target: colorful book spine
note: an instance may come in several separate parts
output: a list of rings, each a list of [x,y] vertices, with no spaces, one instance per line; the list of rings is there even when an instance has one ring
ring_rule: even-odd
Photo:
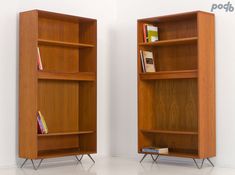
[[[38,55],[37,60],[38,68],[39,70],[43,70],[42,60],[41,59],[39,47],[37,47],[37,51]]]
[[[147,33],[148,35],[147,30],[147,24],[143,24],[143,32],[144,38],[144,42],[148,42],[148,38]]]
[[[44,130],[44,133],[47,134],[48,132],[48,128],[46,124],[46,122],[43,116],[39,110],[38,113],[42,122]]]
[[[43,134],[44,132],[43,124],[42,123],[40,119],[40,117],[38,114],[37,116],[38,130],[39,135],[40,134]]]

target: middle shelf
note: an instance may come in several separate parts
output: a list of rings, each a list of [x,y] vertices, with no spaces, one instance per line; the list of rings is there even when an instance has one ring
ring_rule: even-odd
[[[69,73],[64,73],[52,72],[42,71],[38,71],[38,79],[42,79],[55,80],[64,80],[81,81],[95,81],[96,77],[96,74],[93,72],[85,72]]]
[[[164,130],[160,130],[146,129],[141,129],[140,131],[144,132],[145,133],[151,133],[155,134],[153,133],[162,134],[173,134],[188,135],[198,135],[198,132],[192,131],[176,131]]]
[[[195,68],[195,70],[185,70],[169,71],[161,71],[149,73],[140,73],[139,76],[141,80],[146,80],[163,79],[172,79],[189,78],[197,78],[198,76],[198,72]]]
[[[95,132],[96,131],[78,131],[74,132],[60,132],[54,133],[42,134],[38,134],[39,137],[46,137],[55,136],[59,136],[74,135],[89,134],[91,134]]]

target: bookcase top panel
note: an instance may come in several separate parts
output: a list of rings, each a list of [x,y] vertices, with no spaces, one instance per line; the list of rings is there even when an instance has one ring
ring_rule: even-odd
[[[194,18],[196,19],[198,13],[204,13],[212,15],[215,15],[212,13],[201,11],[193,11],[191,12],[180,13],[168,15],[156,17],[152,17],[148,18],[139,19],[138,22],[148,22],[152,23],[157,22],[161,22],[174,21],[179,20],[190,19]]]
[[[53,12],[46,11],[35,9],[36,10],[31,10],[37,12],[39,17],[41,17],[53,19],[68,21],[75,22],[96,22],[97,20],[95,19],[82,17],[76,16],[65,14]],[[26,11],[29,12],[31,11]]]

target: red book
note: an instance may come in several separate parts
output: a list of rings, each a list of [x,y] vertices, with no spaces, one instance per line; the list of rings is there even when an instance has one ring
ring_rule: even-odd
[[[144,41],[144,42],[148,42],[147,31],[147,24],[143,24],[143,33],[144,39],[143,37]]]
[[[38,127],[39,134],[44,134],[44,129],[42,123],[40,119],[40,117],[41,116],[37,115],[37,119]]]

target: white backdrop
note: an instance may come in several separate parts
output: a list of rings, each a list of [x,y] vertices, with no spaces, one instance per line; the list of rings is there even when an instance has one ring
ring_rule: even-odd
[[[185,0],[171,1],[149,0],[72,0],[68,1],[64,0],[49,0],[45,1],[37,0],[7,0],[0,7],[0,76],[1,80],[0,95],[0,167],[15,165],[17,153],[18,91],[18,13],[25,10],[38,9],[94,18],[98,19],[98,151],[98,155],[103,156],[109,155],[127,157],[137,157],[137,95],[136,45],[136,23],[137,19],[147,17],[170,14],[180,12],[199,10],[210,11],[212,3],[226,3],[229,1],[221,0]],[[235,25],[235,12],[228,13],[221,10],[215,12],[216,16],[216,69],[217,123],[217,157],[215,160],[218,166],[224,166],[235,167],[235,151],[233,151],[235,146],[235,81],[233,78],[235,74],[235,47],[234,43],[235,39],[234,35]],[[234,6],[235,0],[229,0]]]

